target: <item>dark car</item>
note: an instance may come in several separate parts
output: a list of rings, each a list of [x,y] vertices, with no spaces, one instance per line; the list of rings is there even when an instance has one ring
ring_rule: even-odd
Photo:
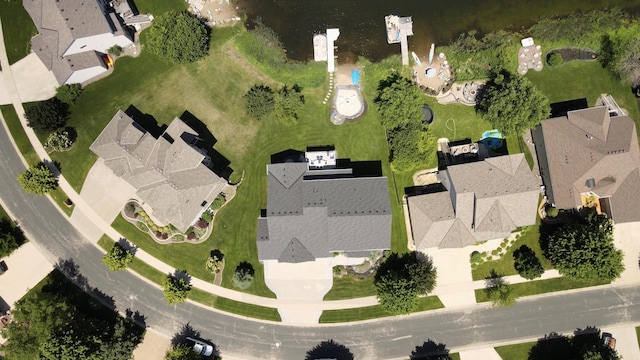
[[[5,262],[6,261],[0,261],[0,275],[4,274],[8,269],[8,267]]]

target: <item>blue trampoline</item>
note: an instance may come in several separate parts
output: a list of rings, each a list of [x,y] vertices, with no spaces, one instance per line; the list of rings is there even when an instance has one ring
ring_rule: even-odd
[[[501,148],[503,145],[503,141],[504,137],[502,133],[498,130],[494,129],[494,130],[485,131],[482,135],[482,137],[479,142],[483,143],[486,147],[493,150]]]
[[[360,75],[360,71],[355,69],[353,70],[352,71],[352,81],[353,85],[358,85],[359,83]]]

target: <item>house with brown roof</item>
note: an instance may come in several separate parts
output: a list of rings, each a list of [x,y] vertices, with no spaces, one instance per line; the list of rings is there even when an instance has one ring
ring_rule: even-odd
[[[629,117],[611,109],[607,106],[598,106],[591,108],[569,111],[566,115],[545,120],[532,131],[541,174],[549,202],[558,208],[565,209],[580,208],[584,206],[595,206],[597,211],[605,213],[617,223],[640,221],[640,213],[637,209],[640,199],[640,153],[635,122]]]
[[[101,0],[23,0],[23,5],[35,24],[38,34],[31,39],[31,48],[49,70],[53,73],[60,84],[83,83],[108,71],[108,67],[104,60],[108,49],[115,45],[122,47],[133,45],[133,32],[124,24],[122,19],[113,10],[107,1]]]
[[[421,251],[430,248],[459,248],[475,244],[476,242],[506,237],[519,227],[535,224],[540,187],[539,179],[531,172],[523,154],[515,154],[488,158],[481,161],[452,165],[438,174],[440,183],[425,194],[407,197],[412,236],[416,249]]]
[[[118,177],[122,178],[136,189],[136,195],[151,208],[153,216],[164,223],[170,223],[183,232],[196,222],[200,216],[209,206],[226,185],[226,181],[219,177],[205,164],[211,161],[204,150],[197,147],[198,133],[178,118],[174,119],[160,137],[155,138],[125,113],[119,110],[90,147]]]

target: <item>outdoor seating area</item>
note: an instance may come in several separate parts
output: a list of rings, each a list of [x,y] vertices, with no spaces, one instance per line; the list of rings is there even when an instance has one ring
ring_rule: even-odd
[[[417,55],[415,55],[415,60],[413,67],[413,78],[419,86],[427,91],[430,95],[438,95],[449,84],[452,79],[452,70],[444,52],[440,54],[429,61],[426,59],[422,59]]]
[[[364,114],[366,110],[366,104],[361,93],[361,70],[353,65],[339,65],[336,70],[335,91],[332,104],[331,120],[333,124],[337,125],[356,120]]]
[[[529,69],[533,69],[537,71],[541,71],[543,67],[541,47],[540,45],[535,45],[533,38],[529,37],[521,40],[522,47],[520,49],[518,53],[518,73],[522,75],[526,74]]]

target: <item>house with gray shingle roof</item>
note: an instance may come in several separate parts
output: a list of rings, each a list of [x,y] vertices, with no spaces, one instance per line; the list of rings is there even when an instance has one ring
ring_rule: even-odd
[[[351,168],[320,167],[316,156],[307,155],[307,162],[290,162],[267,165],[268,196],[266,212],[258,218],[257,237],[258,257],[260,261],[275,260],[279,262],[297,263],[333,257],[335,252],[345,253],[349,257],[361,257],[370,251],[389,249],[391,236],[391,214],[388,185],[386,177],[355,177]]]
[[[475,242],[505,237],[518,227],[535,224],[540,184],[535,175],[531,172],[523,154],[515,154],[488,158],[480,161],[450,166],[438,174],[442,187],[437,191],[420,195],[407,197],[412,236],[417,251],[435,247],[444,248],[457,248],[475,244]]]
[[[640,213],[637,209],[640,199],[640,153],[635,122],[629,116],[612,113],[606,105],[591,108],[569,111],[566,115],[545,120],[532,131],[540,169],[548,200],[555,206],[562,209],[581,208],[587,198],[595,199],[598,210],[605,213],[617,223],[640,221]]]
[[[180,119],[176,117],[159,138],[155,138],[120,109],[90,147],[118,177],[123,178],[136,189],[136,195],[152,209],[152,215],[160,221],[173,224],[178,230],[185,232],[209,206],[226,185],[226,181],[219,177],[204,164],[209,160],[204,150],[197,148],[198,134]]]
[[[108,67],[103,58],[109,48],[115,45],[122,47],[133,45],[133,34],[123,23],[106,1],[98,0],[23,0],[23,5],[35,24],[38,34],[31,39],[31,50],[34,51],[47,68],[51,70],[60,84],[83,83],[108,71]]]

